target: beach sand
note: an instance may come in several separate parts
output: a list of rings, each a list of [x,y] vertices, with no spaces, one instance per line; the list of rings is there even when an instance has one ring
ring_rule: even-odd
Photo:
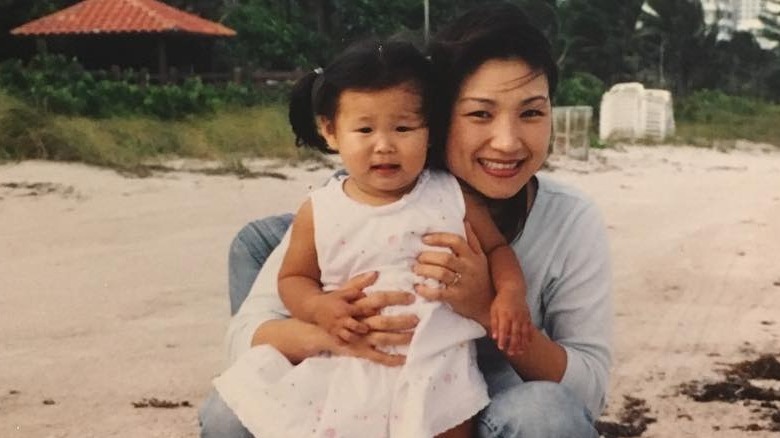
[[[282,166],[274,170],[289,177],[248,179],[173,171],[142,179],[125,177],[109,170],[74,164],[29,161],[0,166],[0,437],[190,437],[198,434],[197,408],[210,389],[210,381],[224,366],[223,338],[229,317],[226,277],[227,250],[233,236],[248,220],[295,210],[309,188],[321,185],[332,169]],[[780,150],[758,145],[746,145],[726,152],[691,147],[633,146],[592,152],[588,163],[553,157],[544,173],[581,189],[599,205],[608,227],[614,265],[615,353],[606,420],[617,420],[626,395],[641,399],[656,422],[649,423],[642,437],[770,437],[772,408],[758,403],[697,402],[679,391],[680,384],[696,380],[724,378],[718,371],[730,364],[780,352]],[[180,405],[174,408],[136,407],[152,399]],[[755,382],[778,389],[780,380]]]

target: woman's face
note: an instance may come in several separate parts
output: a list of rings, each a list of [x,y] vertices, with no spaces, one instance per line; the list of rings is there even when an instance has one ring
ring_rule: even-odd
[[[502,199],[515,195],[541,167],[546,157],[550,141],[552,122],[548,83],[545,75],[534,70],[521,59],[503,60],[487,60],[471,75],[463,81],[460,92],[453,106],[446,150],[447,166],[452,173],[489,198]]]

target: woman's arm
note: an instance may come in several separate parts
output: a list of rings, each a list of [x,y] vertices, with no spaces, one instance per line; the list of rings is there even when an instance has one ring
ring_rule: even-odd
[[[290,316],[278,295],[278,274],[284,254],[289,245],[290,231],[288,227],[280,243],[270,252],[256,277],[248,294],[236,313],[230,320],[226,336],[226,343],[229,360],[231,364],[242,354],[254,345],[255,332],[259,330],[264,323],[271,321],[288,319]],[[252,246],[254,239],[261,239],[261,235],[252,234],[244,237],[250,238],[250,242],[245,242],[240,246],[236,246],[230,251],[244,251]],[[234,257],[244,259],[245,257]]]
[[[264,323],[256,330],[252,340],[252,345],[268,344],[274,347],[292,363],[296,364],[307,358],[324,353],[361,357],[388,366],[398,366],[404,363],[404,356],[387,354],[377,349],[376,346],[405,345],[411,341],[412,332],[407,330],[413,329],[417,322],[416,317],[411,315],[389,318],[376,315],[365,319],[367,325],[372,327],[372,331],[350,343],[343,342],[320,327],[294,318],[268,321]],[[359,300],[355,305],[368,312],[377,307],[384,307],[385,302],[394,305],[398,303],[411,304],[414,297],[408,294],[401,295],[390,293],[383,297],[379,294]],[[354,278],[348,287],[368,286],[374,279],[367,275]],[[389,332],[385,330],[401,331],[397,333]]]

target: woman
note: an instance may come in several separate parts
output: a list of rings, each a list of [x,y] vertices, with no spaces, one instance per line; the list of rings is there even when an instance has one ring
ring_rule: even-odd
[[[431,49],[432,62],[439,73],[442,96],[431,127],[435,151],[443,151],[440,161],[459,179],[486,198],[494,218],[522,263],[526,277],[529,304],[536,329],[529,347],[520,355],[507,357],[487,338],[478,341],[478,362],[487,382],[491,403],[476,417],[476,437],[597,437],[592,421],[603,409],[610,361],[611,311],[609,253],[604,225],[594,205],[576,192],[536,174],[546,158],[551,132],[551,96],[556,88],[557,70],[546,40],[517,7],[506,4],[491,4],[466,13],[437,35]],[[368,316],[364,321],[372,330],[361,343],[344,346],[315,326],[285,317],[276,289],[276,276],[286,242],[265,261],[290,222],[289,215],[256,222],[242,230],[231,249],[231,299],[234,312],[252,283],[259,265],[268,262],[231,324],[228,337],[232,361],[252,345],[271,344],[294,363],[323,351],[359,356],[390,365],[401,363],[403,358],[382,353],[373,346],[408,343],[414,317]],[[418,292],[431,299],[446,301],[457,312],[490,329],[489,309],[493,294],[486,260],[472,232],[467,239],[441,233],[427,236],[426,243],[451,248],[452,254],[429,252],[420,254],[415,272],[450,285],[445,289],[418,288]],[[202,436],[245,437],[245,430],[214,393],[201,410]],[[409,302],[408,294],[390,292],[371,295],[356,302],[370,315],[383,306]],[[341,290],[363,289],[376,279],[366,276],[353,279]]]

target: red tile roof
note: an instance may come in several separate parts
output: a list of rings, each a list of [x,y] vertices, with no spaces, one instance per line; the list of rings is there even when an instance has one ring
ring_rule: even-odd
[[[27,23],[10,31],[15,35],[42,35],[126,33],[180,33],[219,36],[232,36],[236,34],[232,29],[185,12],[155,0],[85,0],[70,7]]]

